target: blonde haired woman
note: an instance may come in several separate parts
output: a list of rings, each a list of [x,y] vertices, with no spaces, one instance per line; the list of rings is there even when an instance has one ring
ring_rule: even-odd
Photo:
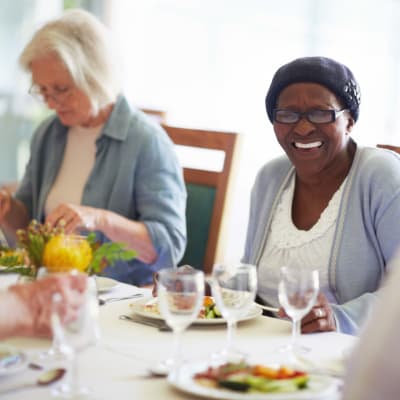
[[[37,31],[20,56],[21,65],[32,75],[31,94],[43,101],[56,113],[41,124],[32,138],[30,159],[23,179],[14,197],[5,192],[0,193],[0,225],[10,239],[15,238],[15,230],[26,226],[32,217],[52,225],[63,224],[67,232],[95,231],[100,239],[124,242],[139,252],[137,259],[129,263],[121,263],[112,268],[107,268],[103,273],[122,281],[137,284],[151,284],[153,271],[176,265],[182,256],[186,242],[185,214],[186,194],[181,169],[176,158],[171,141],[161,127],[151,121],[140,111],[130,108],[119,87],[113,65],[106,29],[94,16],[80,9],[64,12],[61,17],[48,23]]]

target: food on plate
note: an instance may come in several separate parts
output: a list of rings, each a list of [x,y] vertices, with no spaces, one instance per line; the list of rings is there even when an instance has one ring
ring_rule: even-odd
[[[208,387],[221,388],[234,391],[245,392],[295,392],[307,388],[309,376],[306,372],[292,369],[286,366],[282,366],[278,368],[274,368],[262,365],[250,365],[244,362],[239,363],[228,363],[214,367],[208,367],[205,371],[199,372],[194,375],[194,380],[200,385]]]
[[[223,318],[218,308],[215,303],[214,298],[210,296],[204,296],[203,305],[199,313],[198,318],[201,319],[208,319]],[[157,298],[156,298],[146,303],[141,305],[142,310],[157,315],[161,315],[159,308],[158,302]],[[137,306],[135,303],[133,306]]]

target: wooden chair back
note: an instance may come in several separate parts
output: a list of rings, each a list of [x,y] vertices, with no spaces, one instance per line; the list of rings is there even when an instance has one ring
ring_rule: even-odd
[[[179,146],[184,146],[193,149],[202,149],[222,151],[224,155],[221,168],[217,170],[197,166],[193,167],[183,165],[185,182],[188,194],[186,214],[187,224],[187,235],[188,241],[186,250],[180,265],[188,264],[202,270],[206,273],[211,273],[217,254],[222,247],[221,238],[221,231],[228,190],[234,158],[235,149],[237,145],[238,134],[229,132],[194,129],[162,125],[174,143]],[[207,162],[209,158],[204,154],[198,156]]]
[[[160,123],[165,123],[166,121],[166,111],[157,109],[144,108],[140,108],[140,110],[155,120]]]
[[[377,144],[377,147],[386,149],[391,150],[395,152],[400,154],[400,147],[391,145],[381,144]]]

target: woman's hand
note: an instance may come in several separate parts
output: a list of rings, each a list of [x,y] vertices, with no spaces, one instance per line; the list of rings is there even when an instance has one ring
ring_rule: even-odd
[[[96,230],[103,213],[103,210],[91,207],[66,203],[63,203],[54,209],[48,216],[45,222],[52,227],[61,226],[66,234],[77,233],[81,229],[92,230]]]
[[[147,227],[144,222],[131,220],[111,211],[86,206],[63,203],[54,209],[47,217],[46,222],[52,227],[61,226],[66,234],[75,233],[79,233],[80,228],[91,231],[101,231],[110,240],[125,243],[128,249],[133,249],[138,253],[137,259],[145,263],[151,264],[155,261],[158,255]]]
[[[315,304],[308,314],[302,318],[301,323],[301,329],[302,333],[324,332],[327,331],[336,331],[336,324],[333,311],[325,295],[320,292],[318,296]],[[278,313],[279,317],[287,317],[287,315],[283,309],[281,308]]]
[[[15,335],[30,336],[51,336],[51,330],[52,297],[56,292],[62,297],[61,320],[66,323],[77,318],[77,311],[84,299],[84,292],[86,287],[87,279],[86,275],[82,274],[73,275],[61,274],[54,274],[31,283],[23,284],[18,284],[10,287],[9,292],[15,296],[17,300],[13,312],[17,312],[17,316],[20,320],[16,327]]]

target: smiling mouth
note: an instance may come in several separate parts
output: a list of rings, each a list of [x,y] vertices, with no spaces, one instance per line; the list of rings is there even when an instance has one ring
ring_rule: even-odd
[[[300,149],[304,149],[308,150],[309,149],[319,148],[323,145],[322,141],[316,141],[314,142],[308,143],[294,142],[293,145],[295,148]]]

